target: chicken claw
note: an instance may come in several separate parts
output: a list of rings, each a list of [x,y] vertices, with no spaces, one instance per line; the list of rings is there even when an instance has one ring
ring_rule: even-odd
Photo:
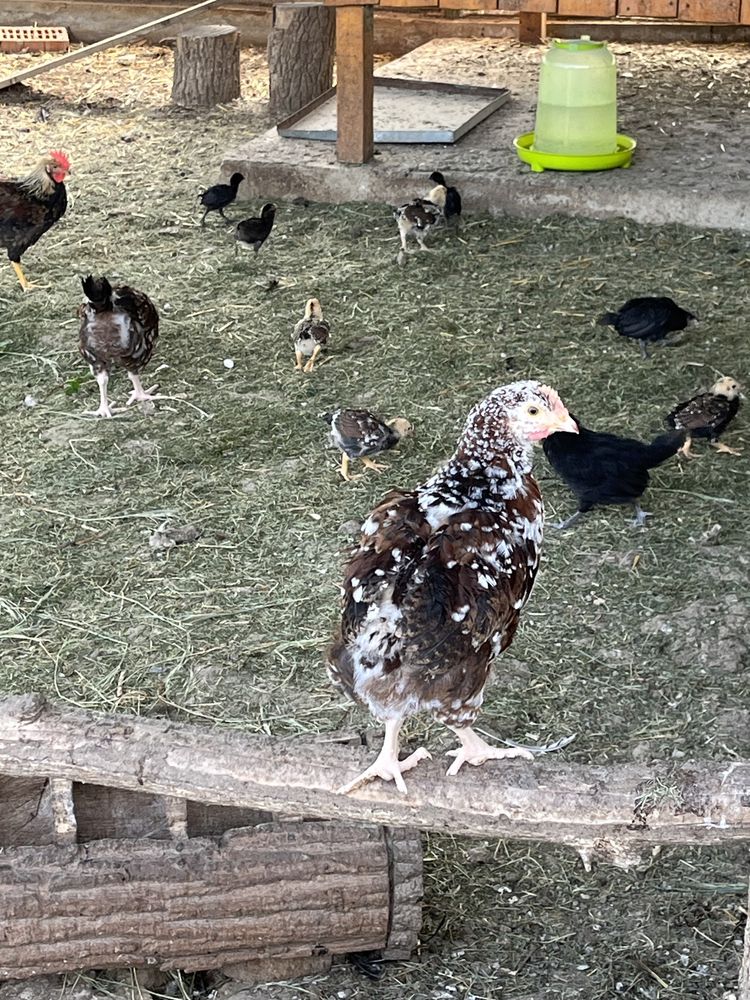
[[[742,451],[738,449],[734,449],[721,442],[710,442],[711,446],[718,452],[728,454],[735,456],[742,456]]]
[[[348,794],[359,787],[377,778],[387,781],[393,781],[401,794],[406,794],[407,790],[402,774],[414,768],[423,760],[432,759],[430,753],[423,747],[419,748],[403,760],[398,760],[391,750],[384,747],[380,754],[374,763],[352,781],[336,789],[338,794]]]
[[[367,457],[363,457],[362,461],[366,468],[379,473],[389,468],[388,464],[382,463],[378,463]]]
[[[160,398],[155,392],[159,387],[157,383],[145,391],[138,375],[128,372],[128,376],[133,384],[133,388],[126,402],[126,406],[130,406],[137,402],[150,401]]]
[[[528,760],[534,760],[534,754],[529,750],[519,747],[497,748],[487,743],[470,728],[453,730],[461,742],[462,746],[454,750],[447,751],[447,755],[456,757],[446,773],[449,776],[455,776],[466,762],[473,766],[478,766],[490,759],[503,759],[516,757]]]

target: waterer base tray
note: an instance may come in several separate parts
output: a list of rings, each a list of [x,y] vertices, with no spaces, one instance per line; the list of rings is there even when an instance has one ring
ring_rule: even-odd
[[[532,149],[535,134],[531,132],[518,136],[514,141],[514,146],[520,159],[530,165],[533,172],[541,172],[546,169],[566,171],[594,171],[611,169],[619,167],[626,168],[630,166],[633,153],[636,147],[636,140],[624,135],[617,134],[617,151],[611,154],[591,155],[563,155],[540,152]]]

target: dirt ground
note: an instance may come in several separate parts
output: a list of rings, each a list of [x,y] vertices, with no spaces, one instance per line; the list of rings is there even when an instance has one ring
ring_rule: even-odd
[[[534,375],[550,382],[587,425],[645,437],[658,433],[670,406],[725,373],[747,381],[748,239],[742,234],[580,219],[492,219],[468,209],[460,235],[436,234],[433,254],[415,255],[396,267],[397,235],[387,206],[282,204],[272,238],[257,259],[234,258],[229,231],[215,218],[202,231],[196,200],[231,141],[267,128],[263,55],[243,53],[243,100],[201,115],[169,107],[170,50],[138,46],[109,52],[0,98],[0,131],[7,173],[21,173],[41,150],[63,146],[73,161],[68,215],[23,261],[38,290],[24,297],[7,265],[0,269],[0,367],[3,381],[0,530],[0,690],[40,690],[86,708],[161,715],[275,734],[373,728],[371,719],[334,695],[320,664],[335,619],[340,556],[356,524],[388,487],[419,482],[449,453],[467,410],[484,392],[505,381]],[[646,530],[633,530],[621,509],[598,510],[570,534],[548,533],[540,578],[517,640],[497,668],[483,717],[484,731],[523,740],[578,733],[565,755],[571,760],[600,762],[694,757],[733,760],[750,755],[748,687],[748,460],[702,451],[688,466],[673,461],[655,472],[645,505],[653,514]],[[248,989],[237,998],[592,1000],[733,1000],[745,916],[748,848],[669,850],[628,873],[600,866],[588,875],[568,851],[440,836],[425,837],[425,922],[420,952],[372,983],[344,963],[327,976]],[[151,368],[169,399],[107,423],[83,415],[96,403],[95,386],[75,350],[80,275],[93,271],[132,283],[155,297],[164,325]],[[320,415],[343,403],[411,417],[417,435],[391,456],[387,473],[342,485]],[[597,314],[634,294],[669,293],[702,319],[682,345],[641,362],[636,348],[593,324]],[[290,333],[308,295],[318,295],[334,327],[329,359],[309,378],[293,372]],[[108,978],[0,988],[1,1000],[85,1000],[126,994]],[[539,458],[538,473],[551,521],[572,511],[572,498]],[[148,540],[163,523],[200,528],[198,540],[158,553]],[[686,96],[704,70],[691,49],[663,87]],[[439,753],[450,745],[445,733],[421,718],[407,732]],[[706,87],[723,66],[724,48],[702,50]],[[750,447],[745,410],[726,436],[734,447]],[[173,978],[153,996],[190,998],[191,985]],[[234,220],[257,212],[258,202],[230,209]],[[122,404],[125,379],[114,377],[113,397]],[[653,109],[646,87],[641,112]],[[0,72],[18,63],[3,55]]]

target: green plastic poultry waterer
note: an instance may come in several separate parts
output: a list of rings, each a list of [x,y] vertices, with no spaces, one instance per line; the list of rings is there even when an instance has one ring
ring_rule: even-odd
[[[633,154],[636,147],[636,140],[621,134],[616,135],[617,147],[613,153],[586,155],[573,155],[542,152],[533,148],[535,134],[531,132],[517,137],[514,141],[514,146],[520,159],[529,164],[533,172],[540,172],[546,169],[565,171],[597,171],[630,166]]]

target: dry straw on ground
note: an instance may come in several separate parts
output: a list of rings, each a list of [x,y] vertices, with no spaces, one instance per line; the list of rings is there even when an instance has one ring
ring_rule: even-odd
[[[449,453],[468,407],[495,384],[532,375],[550,382],[588,425],[647,437],[658,432],[671,405],[721,373],[747,379],[748,244],[736,234],[557,219],[536,222],[468,216],[460,234],[436,233],[433,254],[415,254],[396,267],[397,235],[387,206],[280,204],[275,231],[257,258],[232,253],[231,232],[215,216],[200,230],[197,194],[215,179],[222,150],[265,127],[263,59],[243,52],[243,101],[197,116],[169,108],[170,51],[137,47],[111,51],[1,98],[0,133],[7,172],[18,173],[43,149],[64,147],[74,161],[69,215],[24,258],[28,273],[43,287],[24,298],[8,268],[0,271],[0,338],[3,402],[0,688],[5,691],[40,689],[87,708],[161,714],[278,734],[368,728],[372,722],[332,693],[320,664],[336,614],[339,561],[352,527],[388,487],[419,482]],[[709,453],[686,467],[673,462],[656,471],[645,506],[655,514],[644,532],[630,528],[623,510],[599,510],[573,532],[548,537],[540,579],[517,641],[499,666],[482,721],[483,730],[524,740],[578,732],[571,759],[608,761],[690,755],[729,758],[750,753],[747,693],[747,461]],[[573,857],[557,852],[442,838],[426,841],[426,922],[422,953],[371,985],[345,966],[326,978],[250,991],[252,997],[581,998],[721,998],[736,975],[747,851],[669,851],[644,874],[584,873]],[[164,327],[151,367],[168,399],[108,422],[85,417],[97,394],[75,348],[81,275],[90,271],[133,283],[155,297]],[[341,404],[360,404],[414,421],[417,434],[390,456],[387,473],[342,485],[319,414]],[[684,344],[643,363],[634,346],[592,324],[597,314],[636,293],[669,293],[702,318]],[[309,296],[319,297],[333,327],[330,356],[311,377],[294,373],[290,333]],[[552,520],[573,510],[572,499],[539,459],[539,474]],[[157,553],[148,539],[163,524],[199,528],[201,537]],[[408,735],[440,752],[450,741],[426,720],[415,720]],[[750,447],[745,414],[727,435],[733,445]],[[260,203],[236,204],[233,219],[256,213]],[[113,397],[123,402],[124,378],[114,378]]]

